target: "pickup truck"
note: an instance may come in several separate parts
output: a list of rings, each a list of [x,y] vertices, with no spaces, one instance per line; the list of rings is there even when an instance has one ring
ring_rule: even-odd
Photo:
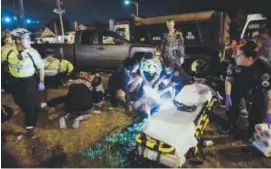
[[[83,71],[99,69],[103,70],[114,69],[120,66],[125,58],[130,57],[141,57],[143,53],[150,52],[154,53],[155,46],[143,44],[138,44],[132,43],[128,41],[118,34],[114,32],[107,30],[103,30],[96,29],[92,30],[87,30],[79,31],[75,33],[75,39],[74,44],[34,44],[33,47],[38,50],[43,57],[45,53],[46,49],[54,49],[59,56],[72,62],[76,70],[85,70]]]

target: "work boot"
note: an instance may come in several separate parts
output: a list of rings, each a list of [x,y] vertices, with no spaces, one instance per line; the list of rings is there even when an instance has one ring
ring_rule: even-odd
[[[67,128],[66,125],[66,121],[65,117],[61,117],[59,120],[59,124],[61,129],[63,129]]]

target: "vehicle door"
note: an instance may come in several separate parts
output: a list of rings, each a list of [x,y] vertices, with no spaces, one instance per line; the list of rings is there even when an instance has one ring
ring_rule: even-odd
[[[99,51],[99,55],[97,58],[97,62],[99,62],[99,64],[103,65],[104,68],[111,68],[120,66],[125,58],[129,56],[129,53],[130,45],[127,40],[126,40],[122,37],[116,33],[111,31],[99,31],[98,36],[99,47],[97,48]]]
[[[97,61],[98,52],[97,48],[98,40],[97,33],[94,31],[82,31],[81,34],[80,38],[78,39],[78,43],[75,44],[75,59],[76,63],[81,69],[85,70],[94,69],[98,68]]]

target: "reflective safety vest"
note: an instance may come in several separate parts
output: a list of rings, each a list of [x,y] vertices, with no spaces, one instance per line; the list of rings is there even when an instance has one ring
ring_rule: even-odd
[[[74,84],[83,84],[91,91],[93,91],[93,88],[90,82],[86,80],[82,79],[78,79],[76,80],[75,80],[71,83]]]
[[[2,55],[1,57],[2,61],[7,62],[9,69],[9,71],[12,76],[17,78],[30,77],[34,75],[35,71],[38,71],[35,69],[39,69],[43,68],[44,64],[39,53],[34,49],[32,48],[26,49],[23,51],[19,53],[19,51],[13,47],[9,48],[7,48],[2,51]]]
[[[64,73],[68,73],[72,72],[74,68],[72,63],[67,60],[63,59],[61,61],[61,71],[60,72]]]
[[[45,75],[48,76],[54,76],[58,74],[60,72],[61,72],[62,67],[61,66],[60,60],[52,56],[49,56],[47,57],[43,60],[45,65],[44,67]]]

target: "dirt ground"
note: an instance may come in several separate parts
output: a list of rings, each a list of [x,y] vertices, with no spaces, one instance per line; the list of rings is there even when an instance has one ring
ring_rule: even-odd
[[[58,118],[51,116],[45,111],[42,112],[39,118],[37,129],[38,138],[33,140],[22,138],[21,140],[17,140],[17,135],[24,131],[23,126],[23,114],[14,103],[10,94],[2,94],[1,100],[3,104],[10,106],[15,110],[15,114],[11,120],[2,125],[2,135],[4,132],[7,141],[2,150],[2,163],[3,165],[3,160],[12,167],[98,167],[107,167],[102,162],[81,157],[78,152],[81,149],[86,149],[92,144],[98,142],[106,136],[110,134],[118,131],[128,125],[132,122],[132,115],[125,112],[122,108],[112,109],[108,104],[103,107],[100,114],[94,114],[87,120],[81,123],[79,129],[72,129],[72,128],[63,130],[59,129]],[[237,141],[230,136],[219,135],[216,126],[223,123],[218,115],[219,118],[214,118],[216,125],[210,125],[205,133],[204,138],[214,140],[214,145],[204,149],[206,159],[203,165],[199,166],[188,163],[184,167],[195,167],[214,168],[218,167],[267,168],[271,167],[271,159],[264,157],[252,147],[246,144],[241,141]],[[53,98],[65,94],[68,90],[66,89],[49,90],[49,98]]]

